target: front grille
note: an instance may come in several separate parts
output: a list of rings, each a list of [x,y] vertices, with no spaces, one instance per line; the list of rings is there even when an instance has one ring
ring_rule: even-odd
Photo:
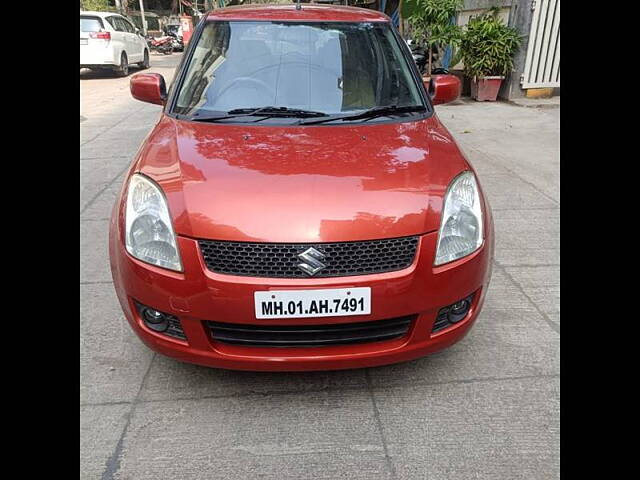
[[[389,340],[404,336],[417,315],[411,315],[390,319],[376,321],[341,324],[275,326],[269,325],[255,325],[220,323],[210,321],[206,322],[215,341],[230,344],[250,346],[275,347],[313,347],[346,344],[362,343]]]
[[[406,237],[402,238],[355,242],[325,243],[254,243],[199,240],[200,249],[208,269],[214,272],[242,276],[281,278],[305,278],[309,276],[298,265],[304,262],[297,256],[312,247],[324,255],[321,261],[326,267],[316,273],[312,277],[333,277],[359,275],[396,271],[410,266],[414,259],[418,243],[418,237]]]

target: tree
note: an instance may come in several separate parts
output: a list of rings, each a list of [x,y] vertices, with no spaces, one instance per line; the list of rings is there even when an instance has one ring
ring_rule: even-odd
[[[81,0],[80,5],[83,10],[92,11],[110,11],[114,9],[110,4],[109,0]]]
[[[462,31],[460,27],[451,23],[456,13],[463,5],[463,0],[411,0],[412,8],[409,7],[410,14],[408,19],[412,29],[414,40],[428,47],[428,64],[427,75],[430,76],[432,68],[432,57],[434,48],[443,47],[449,45],[453,47],[459,45],[462,35]]]

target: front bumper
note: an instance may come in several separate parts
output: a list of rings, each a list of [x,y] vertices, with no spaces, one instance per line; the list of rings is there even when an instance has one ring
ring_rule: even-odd
[[[185,273],[172,272],[146,264],[131,257],[124,248],[117,222],[112,220],[110,235],[111,268],[116,292],[127,319],[133,329],[146,345],[158,352],[185,362],[226,369],[280,371],[328,370],[367,367],[411,360],[446,348],[464,337],[475,321],[482,306],[490,278],[493,253],[493,225],[488,229],[484,246],[467,258],[439,267],[432,267],[438,232],[422,235],[414,263],[402,271],[378,274],[337,278],[282,279],[246,277],[216,274],[206,269],[197,241],[184,237],[177,237]],[[301,325],[362,322],[405,316],[418,315],[407,334],[398,339],[368,343],[317,347],[250,347],[227,344],[214,341],[205,321],[235,323],[282,325]],[[253,294],[257,290],[340,288],[371,287],[372,314],[358,316],[277,320],[255,320]],[[133,303],[134,299],[146,305],[178,317],[188,340],[184,341],[151,330],[144,325]],[[465,319],[432,335],[432,327],[440,308],[455,302],[475,292],[472,306]]]

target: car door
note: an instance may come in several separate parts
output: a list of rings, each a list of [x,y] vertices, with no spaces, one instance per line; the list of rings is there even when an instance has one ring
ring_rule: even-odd
[[[127,46],[126,32],[124,31],[124,27],[119,16],[115,15],[107,17],[106,16],[106,20],[109,24],[113,30],[111,33],[114,51],[118,64],[120,60],[121,51],[127,52],[128,62],[131,63],[131,59],[129,56],[129,52]]]
[[[122,17],[121,20],[126,31],[127,43],[128,47],[127,50],[132,63],[136,63],[143,60],[143,54],[144,50],[143,43],[140,36],[136,32],[135,26],[129,21],[125,18]]]
[[[123,36],[125,48],[128,57],[129,63],[134,63],[138,61],[135,46],[132,40],[132,36],[128,30],[127,22],[122,16],[118,16],[116,20],[117,24],[118,24]]]

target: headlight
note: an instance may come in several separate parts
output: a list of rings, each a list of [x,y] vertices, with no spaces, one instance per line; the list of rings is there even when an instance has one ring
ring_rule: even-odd
[[[134,174],[129,181],[126,208],[125,225],[126,250],[133,256],[145,262],[176,271],[182,271],[182,266],[173,229],[164,195],[160,188],[149,179],[141,175]]]
[[[440,265],[466,256],[477,250],[483,243],[483,224],[482,211],[479,191],[474,174],[468,170],[456,177],[451,183],[445,196],[442,216],[434,265]]]

